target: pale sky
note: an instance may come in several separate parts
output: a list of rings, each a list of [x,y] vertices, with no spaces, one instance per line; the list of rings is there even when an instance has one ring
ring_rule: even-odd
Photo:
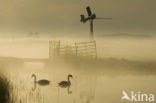
[[[87,13],[85,7],[90,6],[93,13],[96,13],[97,17],[110,17],[114,19],[110,20],[94,20],[94,30],[96,36],[124,36],[126,35],[131,36],[140,36],[138,37],[156,35],[156,11],[155,13],[156,8],[155,3],[156,5],[156,0],[0,0],[0,37],[15,37],[28,36],[30,32],[39,32],[39,35],[43,37],[49,36],[62,37],[62,36],[69,37],[78,37],[89,36],[89,22],[84,24],[80,22],[80,14],[85,14],[87,17]]]

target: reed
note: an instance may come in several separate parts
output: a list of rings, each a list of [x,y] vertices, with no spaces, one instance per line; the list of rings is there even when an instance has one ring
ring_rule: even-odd
[[[0,74],[0,103],[10,103],[10,81],[8,80],[6,76],[1,73]]]

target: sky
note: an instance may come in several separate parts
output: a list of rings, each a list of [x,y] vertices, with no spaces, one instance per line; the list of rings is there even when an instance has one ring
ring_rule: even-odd
[[[94,20],[94,34],[98,37],[103,37],[108,36],[112,37],[115,36],[119,36],[146,37],[153,37],[156,33],[156,11],[155,13],[156,8],[155,3],[156,5],[156,0],[0,0],[0,37],[25,37],[30,36],[30,32],[34,33],[38,32],[39,36],[44,37],[50,37],[48,36],[55,37],[89,37],[89,21],[84,24],[80,21],[80,14],[87,16],[86,7],[90,6],[93,13],[96,13],[97,17],[111,17],[113,20]]]

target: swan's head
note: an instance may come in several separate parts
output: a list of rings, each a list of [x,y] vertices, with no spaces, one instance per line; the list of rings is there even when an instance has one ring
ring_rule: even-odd
[[[36,77],[35,73],[34,75],[33,73],[31,77]]]
[[[67,76],[72,78],[74,77],[70,74]]]

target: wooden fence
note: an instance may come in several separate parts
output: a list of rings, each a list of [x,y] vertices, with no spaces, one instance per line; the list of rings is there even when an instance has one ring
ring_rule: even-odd
[[[75,56],[87,58],[97,58],[96,42],[96,41],[81,42],[75,43],[75,46],[72,46],[68,45],[64,46],[60,44],[60,41],[50,41],[49,44],[49,57],[51,58],[59,56]]]

